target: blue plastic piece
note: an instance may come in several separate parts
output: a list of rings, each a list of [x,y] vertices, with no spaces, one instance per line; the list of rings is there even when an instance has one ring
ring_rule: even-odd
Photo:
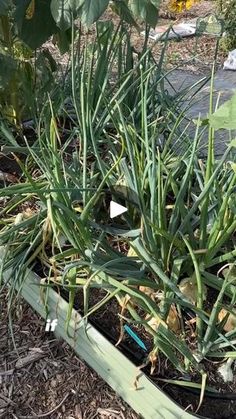
[[[135,342],[145,351],[147,351],[147,348],[143,341],[139,338],[137,334],[127,325],[124,325],[124,329]]]

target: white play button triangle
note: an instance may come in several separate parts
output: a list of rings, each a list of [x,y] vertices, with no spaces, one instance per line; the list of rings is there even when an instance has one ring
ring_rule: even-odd
[[[110,204],[110,218],[113,218],[118,216],[122,214],[127,211],[127,208],[113,201],[111,201]]]

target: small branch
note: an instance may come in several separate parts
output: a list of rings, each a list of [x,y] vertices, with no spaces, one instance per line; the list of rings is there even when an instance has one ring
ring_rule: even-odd
[[[55,411],[59,409],[68,397],[70,393],[67,393],[66,395],[60,403],[53,409],[48,412],[47,412],[40,414],[36,415],[24,416],[18,415],[17,418],[20,419],[34,419],[46,417],[52,415]]]

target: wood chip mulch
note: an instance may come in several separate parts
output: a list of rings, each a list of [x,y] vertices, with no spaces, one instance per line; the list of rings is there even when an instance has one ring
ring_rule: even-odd
[[[15,309],[12,315],[12,331],[7,313],[7,298],[6,293],[0,295],[0,418],[9,419],[34,419],[38,418],[65,419],[138,419],[138,415],[117,396],[114,392],[100,377],[75,355],[72,349],[62,341],[56,340],[52,334],[45,332],[45,322],[22,300],[14,305]]]

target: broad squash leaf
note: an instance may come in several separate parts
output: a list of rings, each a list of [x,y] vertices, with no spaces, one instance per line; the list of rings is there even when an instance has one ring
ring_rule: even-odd
[[[18,31],[21,31],[22,25],[25,19],[27,19],[27,10],[28,10],[30,6],[31,0],[14,0],[14,9],[13,18],[16,23]],[[35,12],[36,1],[34,4],[34,10]]]
[[[6,85],[10,80],[14,73],[17,69],[17,61],[12,58],[11,56],[3,54],[0,53],[0,89],[2,89],[6,88]]]
[[[233,139],[230,144],[232,148],[233,147],[236,147],[236,139]]]
[[[136,27],[139,31],[139,27],[135,20],[133,13],[132,13],[127,4],[127,1],[123,0],[114,0],[112,4],[111,5],[112,10],[118,15],[120,16],[121,20],[123,20],[129,24]]]
[[[153,27],[155,27],[157,23],[158,19],[158,11],[160,3],[160,0],[131,0],[130,3],[130,7],[135,17],[136,17],[140,18],[145,21]]]
[[[106,9],[109,3],[109,0],[95,0],[97,1],[91,0],[85,0],[83,5],[82,8],[81,18],[82,22],[83,23],[87,26],[89,26],[95,22],[102,15]]]
[[[30,3],[30,1],[26,0],[15,0],[16,7],[15,14],[15,20],[17,25],[19,38],[20,37],[30,48],[35,49],[39,47],[53,34],[57,33],[59,30],[53,17],[51,12],[50,3],[52,3],[48,0],[35,0],[34,8],[34,12],[31,19],[28,19],[26,13]]]
[[[209,116],[209,122],[211,127],[217,130],[220,129],[226,129],[230,130],[232,129],[236,129],[236,93],[235,93],[230,100],[227,101],[221,106],[216,110],[216,112]]]
[[[58,27],[63,31],[65,31],[71,27],[71,19],[73,15],[73,19],[77,18],[78,16],[79,11],[82,5],[84,4],[85,0],[52,0],[51,3],[51,12],[54,19]]]
[[[61,30],[56,34],[54,34],[54,39],[59,49],[61,54],[67,53],[69,49],[71,44],[71,33],[72,29],[71,27],[65,31]]]
[[[10,1],[8,0],[0,0],[0,15],[4,16],[7,15],[10,7]]]

